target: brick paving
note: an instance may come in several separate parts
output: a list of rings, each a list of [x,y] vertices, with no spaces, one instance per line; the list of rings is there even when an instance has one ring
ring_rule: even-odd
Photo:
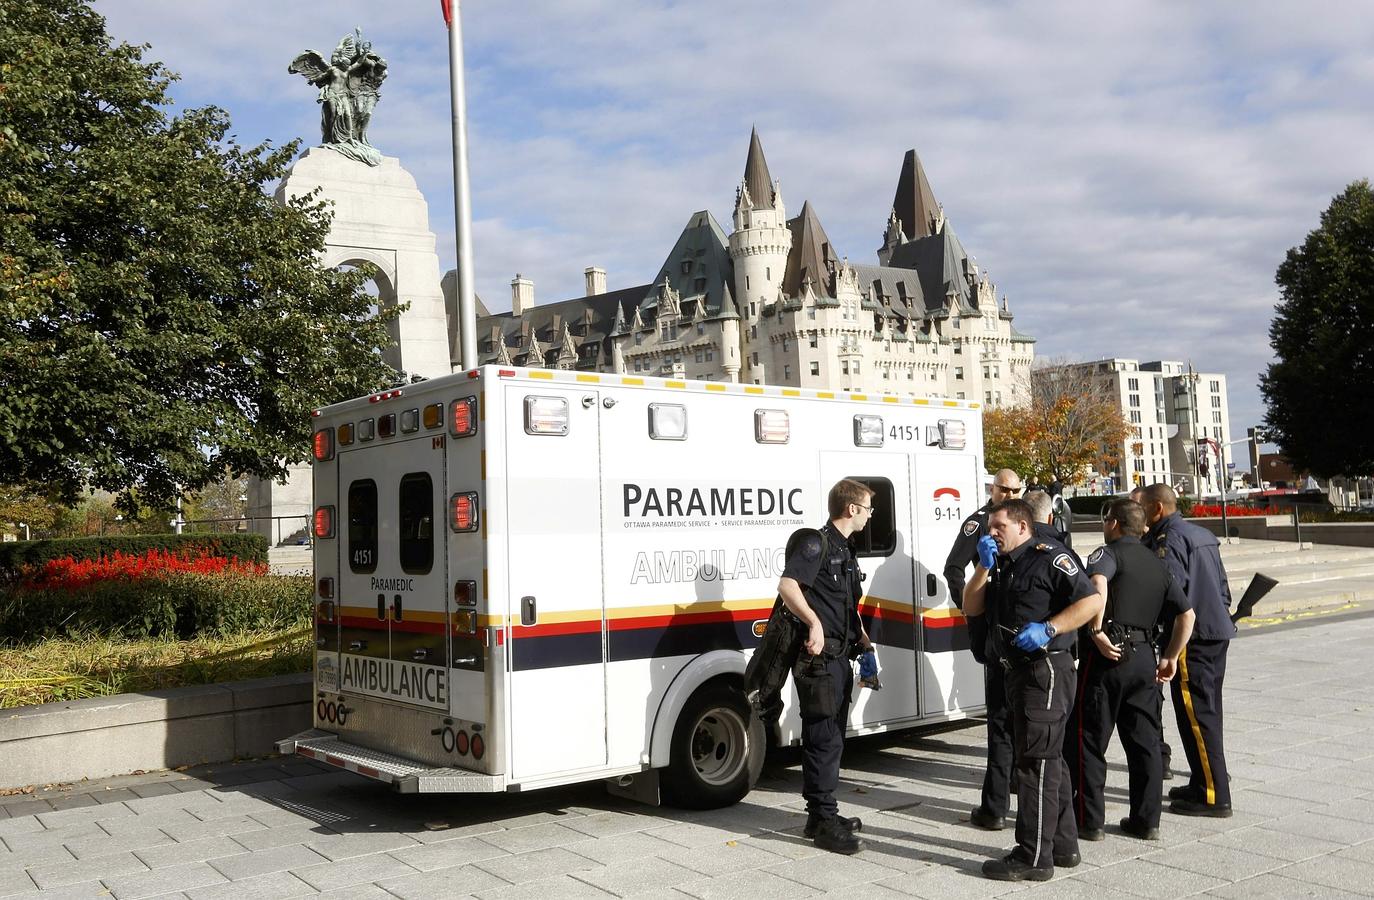
[[[800,770],[795,750],[773,754],[757,789],[737,807],[707,812],[653,809],[608,797],[598,784],[503,796],[401,796],[365,779],[296,759],[273,759],[108,779],[0,798],[0,898],[112,898],[185,897],[194,900],[270,900],[295,897],[447,898],[562,897],[789,898],[833,893],[861,897],[981,898],[1023,893],[1034,898],[1374,897],[1374,653],[1374,615],[1311,616],[1249,632],[1231,648],[1226,696],[1228,761],[1233,777],[1235,817],[1221,821],[1165,815],[1160,843],[1142,843],[1110,829],[1105,842],[1082,844],[1083,864],[1039,885],[1000,884],[981,879],[977,868],[1011,844],[1010,832],[982,832],[967,823],[981,777],[982,727],[880,736],[850,742],[841,787],[842,814],[862,816],[867,850],[851,858],[824,854],[801,838]],[[1109,781],[1109,824],[1125,814],[1125,761],[1117,752]]]

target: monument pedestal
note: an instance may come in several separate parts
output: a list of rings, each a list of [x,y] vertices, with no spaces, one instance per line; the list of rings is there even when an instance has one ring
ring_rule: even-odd
[[[383,157],[380,166],[369,166],[322,146],[308,149],[292,166],[273,195],[279,203],[319,190],[318,197],[332,204],[333,219],[321,266],[334,267],[367,263],[374,265],[379,307],[409,304],[389,325],[392,344],[383,354],[387,362],[405,373],[430,378],[451,374],[453,340],[446,311],[435,237],[429,226],[427,204],[414,179],[394,157]],[[253,480],[249,486],[249,512],[252,530],[267,536],[271,545],[295,539],[303,527],[308,529],[312,510],[310,466],[291,466],[285,484]]]

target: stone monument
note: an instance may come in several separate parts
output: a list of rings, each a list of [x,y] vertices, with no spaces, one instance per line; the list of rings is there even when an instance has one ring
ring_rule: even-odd
[[[302,75],[320,90],[316,100],[321,106],[321,145],[308,149],[291,167],[274,193],[279,203],[314,192],[332,207],[333,219],[321,265],[332,267],[370,263],[380,306],[407,305],[390,324],[392,342],[384,357],[391,365],[411,376],[435,377],[451,373],[452,339],[446,312],[435,236],[429,226],[427,204],[415,181],[395,157],[385,157],[369,143],[366,132],[387,70],[386,61],[372,51],[359,29],[341,39],[328,62],[315,50],[298,55],[287,72]],[[312,511],[309,466],[292,467],[285,484],[257,481],[250,483],[248,504],[253,530],[267,535],[272,545],[303,535]]]

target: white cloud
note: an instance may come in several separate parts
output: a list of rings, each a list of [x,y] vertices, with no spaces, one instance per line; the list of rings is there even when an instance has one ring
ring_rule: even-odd
[[[543,301],[580,294],[584,266],[603,265],[614,288],[649,281],[691,212],[707,207],[725,224],[754,123],[792,212],[811,199],[839,252],[868,263],[880,240],[903,152],[914,145],[963,243],[991,273],[1045,356],[1191,359],[1229,375],[1235,428],[1259,421],[1258,374],[1271,358],[1266,330],[1276,295],[1272,275],[1287,248],[1300,242],[1334,194],[1369,172],[1367,148],[1374,143],[1367,98],[1374,93],[1374,21],[1360,3],[1201,5],[1178,2],[904,3],[858,0],[849,3],[615,2],[608,0],[528,0],[512,4],[464,3],[478,290],[493,308],[505,307],[515,271],[534,278]],[[306,47],[325,50],[357,24],[392,66],[373,125],[373,143],[401,159],[425,191],[445,266],[454,260],[446,35],[435,2],[379,4],[345,0],[322,6],[246,0],[230,5],[158,0],[120,0],[99,5],[116,37],[154,44],[151,54],[183,74],[179,99],[229,108],[241,142],[318,137],[312,89],[284,69]]]

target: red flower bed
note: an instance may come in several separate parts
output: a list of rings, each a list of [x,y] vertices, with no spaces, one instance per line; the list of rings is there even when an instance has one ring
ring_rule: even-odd
[[[75,590],[98,582],[115,581],[133,582],[174,573],[264,575],[268,573],[268,564],[244,562],[236,558],[214,557],[203,552],[175,554],[164,550],[152,549],[140,555],[126,554],[118,551],[95,560],[79,560],[69,557],[50,560],[34,571],[25,574],[24,585],[31,588],[53,588]]]
[[[1270,507],[1258,508],[1227,505],[1226,510],[1227,517],[1236,517],[1282,515],[1283,511]],[[1194,504],[1191,513],[1191,517],[1220,517],[1222,513],[1221,505],[1214,505]]]

